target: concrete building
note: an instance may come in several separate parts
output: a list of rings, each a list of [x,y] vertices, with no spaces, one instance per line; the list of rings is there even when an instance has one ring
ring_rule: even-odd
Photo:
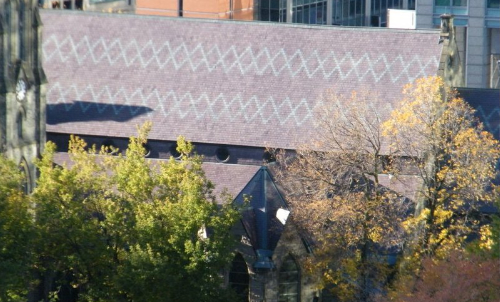
[[[0,4],[0,55],[0,152],[5,154],[17,163],[26,176],[24,187],[28,193],[35,186],[36,170],[33,163],[43,150],[45,139],[45,110],[46,106],[45,97],[46,80],[42,65],[42,56],[41,41],[43,28],[36,1],[28,0],[15,1],[3,0]]]
[[[500,0],[462,0],[458,1],[454,0],[419,0],[416,5],[417,25],[418,28],[430,28],[438,26],[439,22],[439,15],[445,13],[454,15],[457,28],[457,36],[458,42],[461,48],[461,56],[463,59],[465,71],[465,78],[467,87],[482,88],[500,88],[499,66],[500,62]]]

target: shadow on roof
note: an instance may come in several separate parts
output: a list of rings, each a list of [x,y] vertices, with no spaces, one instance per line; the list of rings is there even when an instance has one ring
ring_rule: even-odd
[[[142,106],[98,103],[82,101],[73,101],[69,103],[47,104],[47,124],[52,125],[74,122],[105,121],[126,122],[142,115],[147,114],[153,111],[150,107]]]

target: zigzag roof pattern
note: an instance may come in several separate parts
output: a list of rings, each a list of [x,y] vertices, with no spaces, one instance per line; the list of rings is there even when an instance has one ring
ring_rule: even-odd
[[[484,129],[493,134],[496,139],[500,139],[500,89],[489,89],[467,88],[457,88],[458,96],[462,98],[476,110],[476,115],[482,122],[484,126]]]
[[[379,99],[368,105],[380,110],[390,107],[401,98],[401,87],[417,78],[437,74],[442,47],[438,42],[438,31],[410,31],[381,29],[297,26],[238,22],[216,22],[205,20],[186,20],[176,18],[42,11],[41,15],[44,23],[44,68],[49,81],[47,93],[49,132],[70,133],[127,137],[135,133],[135,125],[151,119],[154,125],[151,135],[153,139],[174,140],[180,133],[192,141],[222,144],[295,148],[314,134],[314,111],[327,91],[344,94],[362,90],[372,91]]]

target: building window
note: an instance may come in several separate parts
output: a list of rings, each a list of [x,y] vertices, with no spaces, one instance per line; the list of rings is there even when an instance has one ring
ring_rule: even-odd
[[[31,192],[31,188],[30,177],[28,166],[26,161],[23,157],[19,166],[19,169],[23,175],[22,184],[21,184],[23,192],[26,194],[28,194]]]
[[[293,0],[292,5],[292,23],[317,24],[326,24],[327,8],[327,1],[321,0]]]
[[[451,6],[462,7],[467,6],[467,0],[435,0],[435,5],[438,6]]]
[[[287,0],[260,0],[260,20],[263,21],[282,22],[286,22],[286,16]]]
[[[332,0],[332,25],[357,26],[364,26],[365,10],[365,0],[358,1],[354,0]]]
[[[467,26],[467,17],[468,13],[467,0],[435,0],[434,3],[434,11],[433,9],[434,15],[433,22],[436,26],[440,24],[440,20],[439,16],[443,14],[451,14],[456,16],[454,23],[455,26]],[[473,1],[479,1],[475,0]]]
[[[17,135],[19,140],[22,140],[23,138],[23,115],[20,111],[17,116],[16,125],[17,123]]]
[[[222,162],[226,162],[229,160],[230,156],[229,150],[225,147],[218,147],[216,151],[216,157],[218,161]]]
[[[496,9],[500,8],[500,0],[488,0],[487,5],[488,8],[498,8]]]
[[[7,64],[10,64],[12,52],[11,33],[11,28],[12,24],[11,17],[12,12],[11,11],[11,6],[10,1],[6,1],[5,6],[5,20],[7,36],[8,40],[7,45],[7,56],[8,60]]]
[[[236,293],[241,299],[241,301],[248,301],[249,291],[249,279],[250,281],[247,265],[243,257],[240,253],[237,253],[234,258],[231,265],[231,269],[229,275],[229,285]]]
[[[372,19],[371,17],[371,26],[375,26],[386,27],[387,25],[387,9],[402,9],[403,1],[401,0],[375,0],[371,2]]]
[[[177,149],[178,147],[177,143],[174,143],[170,146],[169,151],[171,155],[174,159],[181,159],[182,155]]]
[[[413,10],[415,10],[415,1],[417,0],[408,0],[408,9]]]
[[[24,0],[19,1],[18,29],[18,59],[24,60],[25,39],[24,38],[24,26],[25,18],[24,14],[25,8]]]
[[[278,281],[279,293],[278,302],[298,302],[300,295],[299,288],[300,290],[300,283],[299,268],[292,256],[288,255],[284,260],[280,268],[279,272]]]

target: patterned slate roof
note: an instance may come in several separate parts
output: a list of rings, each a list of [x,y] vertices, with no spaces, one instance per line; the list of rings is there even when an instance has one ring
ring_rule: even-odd
[[[476,116],[483,122],[485,130],[489,131],[494,135],[496,139],[500,139],[500,89],[488,89],[466,88],[457,88],[458,95],[470,104],[474,108],[476,109]]]
[[[49,81],[47,93],[48,132],[127,137],[135,133],[135,126],[147,120],[153,120],[152,139],[173,140],[180,134],[185,135],[190,141],[235,145],[293,148],[306,141],[314,132],[314,111],[322,95],[329,89],[337,93],[349,94],[353,91],[368,90],[378,94],[380,102],[366,105],[378,110],[388,110],[400,98],[403,85],[419,77],[436,74],[442,46],[438,44],[439,31],[412,31],[364,28],[319,27],[260,23],[231,22],[143,16],[42,11],[41,15],[44,25],[44,68]]]

